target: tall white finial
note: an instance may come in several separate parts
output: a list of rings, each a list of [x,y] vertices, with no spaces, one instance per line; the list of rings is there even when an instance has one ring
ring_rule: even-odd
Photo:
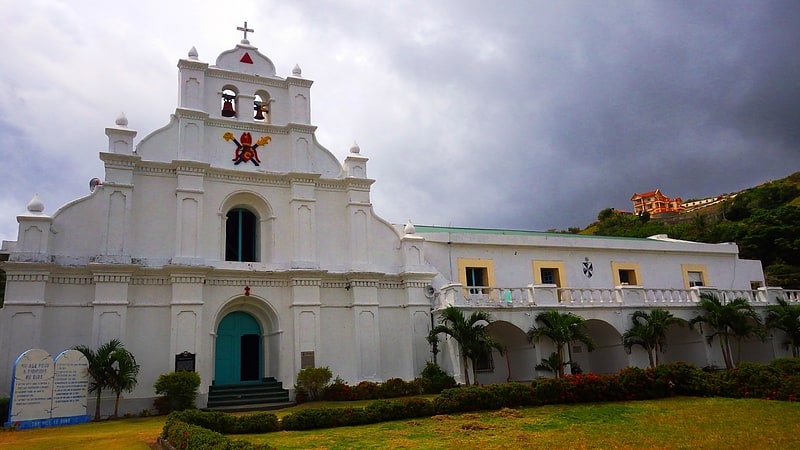
[[[115,122],[116,125],[120,127],[127,127],[128,123],[128,120],[124,113],[125,112],[121,112],[119,116],[117,118]]]
[[[293,69],[292,72],[293,75],[297,77],[300,77],[302,73],[300,66],[297,64],[296,64]]]
[[[360,148],[356,141],[354,141],[354,142],[349,151],[351,152],[349,153],[359,154],[360,152]]]
[[[26,207],[28,211],[33,214],[41,214],[44,210],[45,207],[37,192],[33,197]]]
[[[409,219],[407,223],[405,224],[404,229],[404,233],[408,235],[410,235],[415,234],[416,230],[410,219]]]
[[[188,53],[188,55],[189,59],[193,60],[197,60],[198,58],[198,53],[195,47],[193,46],[192,46]]]

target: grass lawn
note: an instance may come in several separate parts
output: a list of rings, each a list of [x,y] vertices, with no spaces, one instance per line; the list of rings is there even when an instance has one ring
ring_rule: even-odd
[[[256,442],[266,442],[279,448],[327,449],[344,448],[400,448],[459,449],[526,448],[534,447],[555,448],[752,448],[757,449],[780,448],[800,448],[800,403],[745,399],[701,398],[671,398],[648,401],[553,406],[455,415],[384,423],[359,427],[349,427],[299,432],[281,432],[258,435],[242,435],[237,437]],[[149,449],[163,426],[164,417],[156,417],[102,422],[65,427],[0,433],[0,449]],[[312,403],[296,408],[320,406]],[[356,406],[364,403],[347,403]]]

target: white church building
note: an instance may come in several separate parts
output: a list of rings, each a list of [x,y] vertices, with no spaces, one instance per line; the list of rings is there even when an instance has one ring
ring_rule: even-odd
[[[179,63],[179,104],[166,125],[133,144],[137,134],[122,115],[106,132],[109,147],[99,155],[105,166],[105,178],[92,180],[90,193],[48,214],[38,196],[18,216],[18,240],[3,243],[0,266],[7,274],[5,301],[0,313],[0,396],[8,396],[14,360],[25,350],[39,347],[53,354],[79,344],[95,347],[114,338],[120,339],[142,365],[137,389],[124,396],[123,411],[137,412],[152,405],[156,378],[175,369],[177,355],[190,355],[202,381],[198,406],[204,406],[211,386],[245,384],[271,377],[291,389],[300,368],[326,366],[349,383],[416,377],[433,356],[426,338],[441,309],[452,304],[466,312],[485,309],[495,320],[488,329],[508,350],[481,362],[478,382],[527,381],[543,375],[533,367],[552,351],[546,343],[531,345],[524,337],[537,313],[553,307],[585,316],[599,349],[589,354],[576,345],[570,351],[585,371],[614,372],[625,366],[648,364],[643,352],[624,353],[620,340],[634,311],[655,306],[668,307],[679,317],[690,319],[699,313],[695,304],[702,289],[724,296],[746,296],[760,308],[788,292],[766,287],[760,262],[739,259],[736,244],[705,244],[672,240],[664,236],[633,239],[519,231],[393,225],[373,213],[366,158],[355,145],[343,162],[317,142],[310,112],[310,81],[296,65],[290,77],[277,76],[274,63],[249,42],[246,38],[211,64],[201,61],[193,48]],[[672,333],[666,360],[684,360],[700,365],[723,365],[715,347],[709,347],[700,332],[683,328]],[[786,354],[778,339],[748,343],[743,357],[763,361]],[[436,361],[463,382],[457,346],[444,339]]]

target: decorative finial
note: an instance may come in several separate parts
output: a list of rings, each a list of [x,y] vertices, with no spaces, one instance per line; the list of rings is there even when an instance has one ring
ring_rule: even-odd
[[[128,123],[128,120],[124,113],[125,112],[121,112],[119,116],[117,118],[115,122],[116,125],[120,127],[127,127]]]
[[[198,53],[195,47],[193,46],[192,46],[188,53],[188,55],[189,59],[193,60],[197,60],[198,58]]]
[[[408,235],[410,235],[415,234],[416,230],[410,219],[409,219],[407,223],[405,224],[404,229],[404,233]]]
[[[350,153],[359,154],[360,152],[360,148],[355,140],[352,147],[351,145],[350,152]]]
[[[33,214],[41,214],[44,210],[45,207],[37,192],[33,197],[26,207],[28,211]]]
[[[250,44],[248,40],[247,39],[247,33],[250,32],[254,32],[254,30],[247,27],[247,21],[245,21],[243,27],[237,27],[237,30],[243,32],[243,38],[241,41],[242,44],[248,45]]]
[[[293,75],[299,77],[300,77],[302,72],[300,67],[297,63],[293,68],[292,73]]]

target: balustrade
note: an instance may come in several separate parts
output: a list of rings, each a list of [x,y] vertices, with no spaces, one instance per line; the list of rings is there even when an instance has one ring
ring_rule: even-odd
[[[531,285],[524,287],[464,286],[460,284],[451,284],[441,288],[436,298],[436,308],[443,308],[449,306],[503,308],[559,307],[610,307],[631,306],[654,307],[694,307],[699,300],[702,293],[708,293],[716,296],[725,302],[738,298],[745,298],[751,303],[763,305],[777,303],[778,298],[794,303],[800,303],[800,290],[786,290],[779,288],[762,288],[755,290],[728,290],[709,287],[696,287],[687,289],[669,288],[649,288],[638,286],[620,286],[613,288],[581,288],[559,287],[552,285]]]

